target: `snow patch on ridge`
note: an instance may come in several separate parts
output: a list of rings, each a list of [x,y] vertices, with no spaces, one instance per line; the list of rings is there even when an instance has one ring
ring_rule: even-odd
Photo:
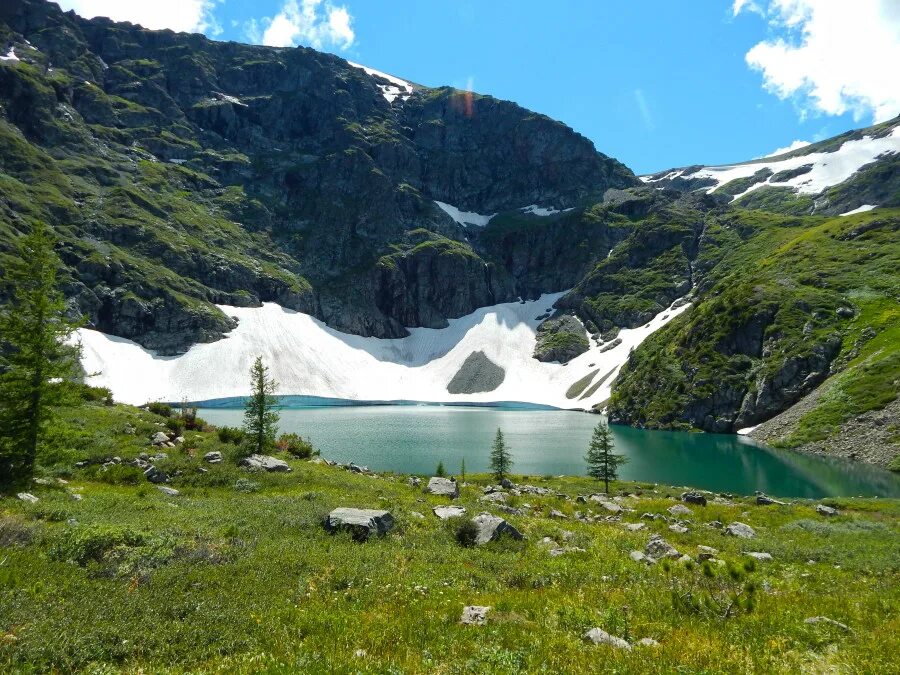
[[[858,208],[843,213],[839,216],[848,216],[869,211],[878,207],[874,205],[865,204],[858,207]]]
[[[15,53],[14,48],[11,46],[8,52],[5,56],[0,56],[0,61],[6,61],[17,62],[20,60]]]
[[[773,174],[810,165],[812,170],[784,181],[773,181],[771,177],[752,186],[747,190],[734,197],[734,201],[763,186],[790,187],[800,193],[817,194],[830,187],[844,182],[864,166],[873,162],[880,156],[900,152],[900,125],[889,134],[878,138],[869,136],[845,142],[834,152],[815,152],[777,161],[705,167],[687,174],[683,169],[674,170],[662,176],[642,176],[641,181],[651,184],[676,178],[709,178],[715,180],[717,184],[705,189],[708,194],[736,179],[747,178],[764,169],[770,169]]]
[[[85,372],[100,373],[90,383],[111,388],[117,400],[138,405],[153,400],[198,400],[247,395],[249,369],[256,356],[261,355],[269,366],[282,394],[302,394],[356,400],[411,400],[435,402],[474,402],[519,401],[568,408],[588,408],[609,398],[611,383],[633,348],[690,305],[666,309],[643,327],[620,330],[621,345],[604,353],[592,340],[590,350],[565,364],[539,362],[533,358],[539,316],[565,293],[545,294],[535,301],[506,303],[480,309],[467,316],[450,320],[448,327],[440,329],[412,328],[407,338],[383,339],[357,336],[336,331],[311,316],[268,303],[258,308],[221,306],[223,311],[238,318],[239,324],[224,340],[192,346],[184,355],[161,357],[129,340],[88,329],[80,329]],[[448,394],[447,385],[471,353],[482,350],[487,358],[505,370],[505,379],[496,390],[473,394]],[[585,400],[565,398],[570,386],[595,370],[594,382],[606,376],[603,384]]]
[[[391,104],[397,97],[401,97],[401,100],[406,101],[413,92],[414,88],[409,82],[388,74],[363,65],[348,61],[347,63],[351,66],[362,70],[372,77],[386,80],[392,83],[391,85],[378,84],[385,99]]]
[[[464,227],[471,225],[482,227],[486,226],[496,214],[484,215],[473,212],[462,211],[458,207],[439,201],[435,200],[435,204],[451,217],[455,222]]]

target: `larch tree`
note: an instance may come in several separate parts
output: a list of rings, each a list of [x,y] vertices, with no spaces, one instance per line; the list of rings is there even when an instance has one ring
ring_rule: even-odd
[[[492,447],[490,455],[490,467],[493,474],[498,482],[506,478],[511,470],[512,464],[512,457],[503,435],[502,430],[498,428]]]
[[[609,481],[618,479],[618,468],[628,461],[628,457],[614,452],[614,445],[613,436],[608,426],[601,422],[595,427],[585,459],[588,467],[588,475],[598,480],[604,481],[605,487],[605,492],[609,493]]]
[[[52,406],[61,402],[64,391],[59,382],[77,375],[80,347],[71,342],[71,337],[80,324],[67,315],[64,297],[58,286],[57,270],[61,263],[54,249],[55,239],[43,223],[37,221],[29,233],[18,238],[2,272],[3,297],[8,299],[0,310],[0,482],[25,480],[32,475],[40,445],[52,412]]]
[[[244,418],[244,430],[248,441],[254,453],[262,454],[274,447],[278,428],[279,414],[275,408],[279,402],[274,393],[278,384],[269,375],[269,369],[263,362],[262,357],[258,355],[251,368],[251,394],[246,403]]]

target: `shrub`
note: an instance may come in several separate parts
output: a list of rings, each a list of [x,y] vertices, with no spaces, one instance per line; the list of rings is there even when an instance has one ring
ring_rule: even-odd
[[[4,516],[0,518],[0,548],[19,546],[26,546],[31,543],[34,535],[33,528],[26,525],[14,518]]]
[[[185,424],[183,420],[179,417],[169,417],[166,421],[166,427],[180,437],[183,433],[185,428]]]
[[[147,409],[152,413],[165,417],[170,417],[172,413],[172,409],[171,406],[165,403],[157,401],[153,401],[147,405]]]
[[[277,449],[282,452],[286,452],[299,459],[307,459],[319,453],[313,449],[312,443],[305,440],[297,434],[293,433],[287,433],[281,435],[276,443]]]
[[[56,560],[71,561],[83,566],[91,562],[101,562],[105,556],[117,547],[134,547],[146,545],[148,537],[145,533],[125,527],[102,525],[94,525],[86,527],[66,530],[64,534],[50,549],[50,557]]]
[[[443,462],[439,461],[435,471],[435,476],[440,477],[446,477],[446,471]]]
[[[217,433],[220,442],[238,445],[244,440],[245,433],[241,428],[224,426],[218,428]]]
[[[238,478],[234,484],[234,489],[239,492],[246,493],[251,493],[259,491],[260,485],[256,482],[246,478]]]
[[[94,467],[94,471],[88,472],[93,474],[93,478],[101,482],[114,485],[138,485],[144,481],[143,471],[138,467],[125,464],[116,464],[106,468],[100,467]]]
[[[456,531],[456,539],[459,544],[465,547],[471,547],[475,545],[478,532],[477,526],[475,524],[473,520],[464,520],[458,527]]]

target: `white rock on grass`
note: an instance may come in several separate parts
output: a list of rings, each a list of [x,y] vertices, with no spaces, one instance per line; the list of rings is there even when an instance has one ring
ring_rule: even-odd
[[[698,553],[698,561],[702,562],[713,558],[720,552],[715,548],[703,545],[697,545]]]
[[[828,517],[840,515],[837,509],[822,504],[818,504],[815,508],[816,513],[820,515]]]
[[[676,504],[668,508],[669,513],[674,516],[689,516],[694,513],[687,507],[681,504]]]
[[[290,466],[284,461],[267,455],[253,454],[239,461],[239,466],[246,467],[255,470],[264,470],[268,472],[287,472],[291,471]]]
[[[203,458],[205,462],[212,464],[218,464],[223,461],[223,457],[221,451],[210,451],[205,454]]]
[[[476,625],[480,626],[486,624],[486,617],[491,607],[487,606],[466,606],[463,610],[460,621],[463,625]]]
[[[654,560],[656,560],[667,557],[672,558],[680,558],[681,554],[671,545],[658,535],[653,535],[646,546],[645,551],[646,556]]]
[[[33,504],[38,502],[39,498],[34,495],[30,493],[25,492],[21,492],[17,494],[17,498],[21,501]]]
[[[611,635],[605,631],[599,628],[593,628],[584,635],[584,639],[596,644],[604,644],[619,649],[630,650],[631,646],[627,641],[619,637]]]
[[[472,520],[476,528],[476,534],[475,541],[476,545],[482,545],[498,539],[503,536],[509,536],[514,539],[520,540],[524,537],[516,528],[511,525],[504,519],[488,513],[481,513]]]
[[[388,511],[368,509],[346,508],[336,508],[326,517],[325,526],[326,530],[332,533],[339,531],[349,531],[356,540],[364,541],[373,535],[382,536],[394,527],[394,518]]]
[[[463,506],[439,506],[432,509],[435,516],[442,520],[446,520],[463,516],[468,512]]]
[[[822,624],[832,626],[840,629],[844,631],[850,631],[851,629],[845,624],[839,622],[828,617],[822,616],[816,616],[805,619],[804,623],[811,625]]]
[[[746,552],[743,554],[758,561],[769,561],[773,560],[773,556],[767,552]]]
[[[459,497],[459,487],[457,482],[448,478],[438,477],[431,477],[426,488],[426,492],[431,494],[453,498]]]
[[[635,643],[636,646],[649,647],[657,647],[661,643],[652,638],[646,637],[641,639]]]
[[[679,534],[684,534],[688,532],[688,528],[678,523],[670,525],[668,529],[673,532]]]
[[[755,538],[756,534],[755,530],[747,524],[736,521],[728,525],[724,530],[724,534],[728,536],[732,536],[740,538]]]
[[[160,491],[165,495],[169,497],[176,497],[180,495],[179,491],[173,488],[161,485],[156,487]]]

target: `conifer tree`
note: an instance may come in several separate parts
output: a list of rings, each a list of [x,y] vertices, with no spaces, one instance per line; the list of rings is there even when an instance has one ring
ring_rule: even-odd
[[[273,395],[278,384],[269,376],[269,370],[264,364],[261,356],[257,356],[251,368],[251,395],[246,404],[244,419],[244,429],[253,453],[264,453],[275,445],[280,415],[275,409],[279,399]]]
[[[588,475],[605,483],[605,492],[609,493],[609,480],[618,480],[618,468],[628,461],[628,457],[614,452],[614,443],[612,434],[608,427],[605,423],[601,422],[595,427],[585,460],[588,466]]]
[[[446,477],[446,471],[442,460],[440,460],[436,468],[435,472],[435,476],[440,477]]]
[[[76,375],[80,349],[68,340],[80,323],[67,317],[65,302],[57,282],[57,271],[60,261],[53,249],[55,239],[43,223],[37,222],[30,233],[17,239],[12,255],[2,272],[3,295],[9,300],[0,310],[0,482],[26,479],[32,474],[39,446],[51,414],[51,406],[60,402],[64,390],[57,382]]]
[[[490,458],[490,467],[495,478],[498,482],[506,478],[510,471],[512,466],[512,460],[510,452],[500,428],[498,428],[492,447]]]
[[[464,456],[461,461],[460,471],[461,481],[465,483],[466,475],[466,464]]]

